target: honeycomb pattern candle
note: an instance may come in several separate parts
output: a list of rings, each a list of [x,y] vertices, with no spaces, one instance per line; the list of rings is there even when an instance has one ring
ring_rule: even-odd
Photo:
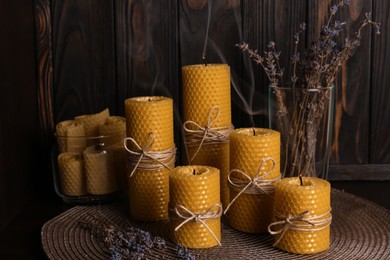
[[[100,195],[109,194],[117,191],[116,178],[114,170],[111,163],[109,163],[109,158],[106,151],[105,152],[104,147],[96,146],[90,146],[83,152],[84,160],[84,164],[86,176],[87,188],[88,193],[94,195]]]
[[[241,231],[251,233],[258,233],[267,232],[267,227],[272,222],[274,204],[273,199],[274,188],[273,183],[280,179],[280,133],[274,130],[259,128],[244,128],[235,130],[230,135],[230,162],[229,185],[231,202],[225,211],[229,217],[229,224],[234,228]]]
[[[330,204],[330,183],[322,179],[311,177],[303,177],[301,183],[299,177],[293,178],[285,178],[275,184],[275,221],[268,228],[270,233],[275,236],[275,241],[274,245],[278,248],[288,252],[299,254],[311,254],[327,250],[330,245],[330,224],[332,218]]]
[[[128,183],[126,161],[126,152],[123,145],[123,141],[126,137],[126,121],[125,117],[119,116],[111,116],[106,119],[104,123],[98,126],[99,130],[99,135],[104,136],[103,141],[106,149],[108,153],[109,161],[114,169],[116,177],[117,183],[117,187],[122,191],[128,191]]]
[[[221,225],[220,218],[222,213],[222,209],[220,201],[220,189],[219,184],[220,180],[219,171],[217,168],[205,166],[181,166],[174,169],[171,174],[170,179],[170,200],[169,204],[170,210],[170,217],[171,235],[173,242],[190,248],[207,248],[215,246],[219,244],[221,239]]]
[[[86,146],[84,126],[85,125],[81,123],[73,120],[64,120],[66,121],[59,122],[56,126],[56,132],[58,143],[58,148],[60,153],[68,152],[73,153],[82,153]]]
[[[84,124],[85,133],[86,137],[93,137],[98,136],[99,132],[99,130],[98,125],[103,124],[106,119],[110,116],[109,109],[107,108],[102,111],[98,113],[94,114],[90,114],[82,115],[75,117],[75,121]]]
[[[168,218],[169,184],[169,176],[170,168],[174,167],[175,154],[175,150],[173,128],[173,100],[166,97],[155,97],[140,97],[130,98],[125,101],[126,122],[127,140],[127,148],[129,152],[134,151],[135,157],[135,165],[130,153],[128,153],[128,161],[134,163],[128,168],[129,184],[130,215],[135,219],[143,221],[155,221]],[[159,161],[169,168],[164,167],[151,157],[165,155],[169,156]]]
[[[224,137],[232,129],[231,116],[230,77],[230,67],[226,64],[208,64],[207,66],[199,64],[200,65],[191,65],[182,67],[183,95],[183,117],[185,124],[185,129],[187,128],[191,131],[198,131],[198,136],[200,136],[200,140],[195,138],[193,142],[189,141],[191,133],[185,130],[186,136],[187,155],[189,164],[208,165],[220,169],[221,175],[221,180],[220,184],[221,190],[221,199],[225,208],[229,201],[229,191],[227,185],[227,175],[229,171],[229,147],[228,138]],[[216,129],[222,134],[216,134],[218,140],[209,140],[203,138],[207,126],[208,128],[208,133],[215,136]],[[214,131],[210,131],[211,127]]]
[[[59,175],[61,185],[62,193],[69,196],[79,196],[87,194],[85,180],[83,160],[81,154],[69,153],[62,153],[58,155],[58,159]]]

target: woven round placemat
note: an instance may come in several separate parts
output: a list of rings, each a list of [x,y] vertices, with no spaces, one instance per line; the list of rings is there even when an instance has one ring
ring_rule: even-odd
[[[331,244],[330,249],[324,252],[312,255],[296,255],[284,252],[272,247],[273,239],[269,234],[257,235],[237,231],[224,224],[222,226],[222,246],[206,249],[195,249],[188,250],[198,259],[344,259],[390,259],[390,211],[371,202],[348,193],[332,189],[332,207],[333,221],[331,227]],[[149,259],[172,259],[177,257],[174,244],[169,241],[168,234],[168,222],[146,223],[141,223],[130,220],[126,205],[116,205],[92,206],[77,206],[46,222],[42,228],[41,235],[42,246],[49,259],[106,259],[110,258],[109,252],[101,239],[80,223],[90,220],[93,215],[94,219],[103,217],[102,221],[111,221],[122,228],[131,225],[149,231],[152,235],[164,238],[167,242],[167,249],[153,249],[145,255]]]

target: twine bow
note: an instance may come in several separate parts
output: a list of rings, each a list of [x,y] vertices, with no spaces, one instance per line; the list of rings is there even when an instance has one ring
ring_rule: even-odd
[[[220,218],[222,214],[222,208],[221,204],[217,203],[208,208],[205,212],[197,213],[195,213],[189,210],[189,209],[182,205],[178,205],[173,209],[175,214],[177,218],[185,220],[179,224],[175,229],[175,231],[179,230],[182,226],[191,221],[198,222],[202,224],[210,233],[218,243],[220,245],[222,244],[221,243],[216,235],[206,223],[206,220]]]
[[[229,188],[237,190],[239,192],[231,201],[227,207],[224,212],[226,214],[230,207],[243,193],[252,194],[265,194],[270,195],[274,191],[274,187],[273,182],[274,182],[280,179],[280,176],[272,179],[262,179],[270,174],[273,170],[275,166],[275,162],[272,158],[268,157],[262,160],[258,168],[256,175],[252,178],[246,173],[238,169],[234,169],[229,172],[228,177],[228,184]],[[261,169],[262,171],[263,166],[267,161],[271,161],[272,165],[270,169],[263,174],[261,174]],[[232,176],[235,171],[240,174],[246,178],[246,181]]]
[[[156,170],[164,167],[168,169],[174,164],[176,151],[176,147],[174,146],[166,150],[160,151],[150,151],[153,145],[156,138],[155,134],[152,131],[148,136],[145,147],[142,148],[134,139],[129,137],[124,139],[124,146],[126,150],[129,154],[128,159],[129,166],[134,167],[129,177],[132,177],[135,171],[139,168],[145,170]],[[133,150],[127,146],[128,142],[131,142],[136,149]]]
[[[294,230],[306,232],[313,231],[318,231],[322,230],[326,228],[331,224],[332,220],[331,209],[326,212],[318,216],[308,217],[310,211],[306,211],[296,215],[292,215],[290,214],[286,216],[279,213],[275,211],[275,218],[280,220],[272,223],[268,226],[268,232],[272,235],[276,235],[280,234],[279,238],[278,238],[273,245],[274,246],[278,244],[288,229],[289,230]],[[280,225],[280,228],[276,230],[272,230],[272,227]],[[330,215],[327,217],[325,216]]]
[[[215,122],[216,122],[220,115],[220,108],[217,106],[213,106],[210,110],[208,117],[206,126],[202,126],[195,122],[190,120],[185,122],[183,125],[183,128],[186,135],[186,145],[191,146],[198,146],[197,150],[193,155],[190,161],[193,161],[196,156],[203,145],[217,144],[222,143],[228,143],[229,141],[228,134],[233,130],[233,126],[212,127]],[[192,125],[194,129],[192,129],[188,126]]]

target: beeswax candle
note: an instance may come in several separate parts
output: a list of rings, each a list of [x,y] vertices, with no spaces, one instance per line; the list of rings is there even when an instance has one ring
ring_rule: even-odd
[[[66,121],[59,122],[56,126],[56,137],[57,135],[59,153],[69,152],[72,153],[82,153],[85,148],[86,144],[84,126],[82,123],[72,120],[64,120]]]
[[[259,128],[246,128],[234,130],[230,135],[230,169],[229,180],[232,180],[233,185],[229,185],[230,191],[231,204],[227,211],[229,218],[229,224],[234,228],[238,230],[250,233],[257,233],[266,232],[268,225],[272,222],[274,204],[273,199],[274,188],[273,183],[280,178],[280,133],[274,130]]]
[[[62,153],[58,155],[59,176],[62,193],[69,196],[79,196],[87,194],[85,180],[83,160],[81,154],[69,153]]]
[[[100,141],[103,142],[109,158],[109,162],[113,164],[111,167],[113,168],[116,176],[117,186],[119,190],[124,191],[128,191],[128,180],[126,162],[126,151],[123,145],[123,141],[126,137],[126,121],[125,117],[119,116],[111,116],[106,119],[104,123],[98,126],[99,130],[99,135],[104,136]]]
[[[98,125],[103,124],[106,119],[110,116],[109,109],[107,108],[102,111],[98,113],[94,114],[90,114],[82,115],[75,117],[75,121],[83,124],[84,125],[85,135],[87,137],[93,137],[98,136],[99,132]]]
[[[310,177],[302,177],[302,186],[298,177],[293,178],[285,178],[275,183],[275,222],[269,226],[269,232],[275,236],[275,246],[285,251],[298,254],[310,254],[324,251],[330,247],[330,225],[331,221],[330,204],[330,183],[322,179]]]
[[[147,150],[147,152],[156,152],[165,151],[174,148],[173,119],[173,100],[166,97],[155,97],[140,97],[130,98],[125,101],[126,125],[127,136],[132,139],[142,148]],[[149,169],[145,168],[137,168],[129,179],[129,189],[130,211],[131,216],[135,219],[143,221],[155,221],[168,218],[169,184],[169,169],[162,167],[155,169]],[[134,167],[128,167],[128,176],[133,172]],[[130,149],[140,152],[140,157],[142,153],[137,146]],[[168,167],[174,167],[171,163]],[[129,143],[130,146],[134,144]]]
[[[106,151],[105,152],[104,147],[94,146],[90,146],[83,152],[84,160],[85,171],[86,175],[87,189],[88,193],[94,195],[100,195],[109,194],[117,191],[116,180],[114,169],[112,167],[112,163],[109,162],[109,158]]]
[[[200,65],[191,65],[182,67],[183,97],[183,116],[184,122],[192,121],[202,127],[216,128],[225,127],[228,129],[232,127],[231,118],[230,76],[230,67],[226,64],[208,64],[207,66],[198,64]],[[191,145],[187,143],[187,156],[189,160],[189,164],[207,165],[215,167],[219,169],[221,174],[221,180],[220,184],[221,190],[221,199],[225,208],[229,201],[229,191],[227,185],[227,175],[229,171],[229,146],[228,141],[218,143],[212,142],[208,144],[205,141],[199,150],[201,139],[196,143]],[[193,124],[188,126],[192,130],[201,130]],[[213,107],[218,108],[213,111]]]
[[[206,248],[218,245],[221,239],[221,225],[220,218],[222,211],[220,203],[220,174],[217,168],[205,166],[181,166],[174,169],[171,174],[170,179],[170,200],[169,204],[170,212],[170,217],[171,235],[173,242],[190,248]],[[196,221],[195,217],[198,217],[198,221]]]
[[[103,139],[103,140],[106,147],[107,147],[115,145],[124,147],[123,146],[123,141],[126,136],[126,118],[121,116],[111,116],[107,118],[106,119],[102,124],[98,125],[99,135],[104,136],[108,136]]]

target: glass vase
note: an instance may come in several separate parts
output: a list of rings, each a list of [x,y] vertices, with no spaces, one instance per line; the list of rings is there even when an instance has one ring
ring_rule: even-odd
[[[269,86],[269,127],[281,133],[281,169],[283,177],[306,176],[317,177],[327,179],[331,146],[333,124],[334,106],[334,84],[328,87],[314,88],[292,88]]]

